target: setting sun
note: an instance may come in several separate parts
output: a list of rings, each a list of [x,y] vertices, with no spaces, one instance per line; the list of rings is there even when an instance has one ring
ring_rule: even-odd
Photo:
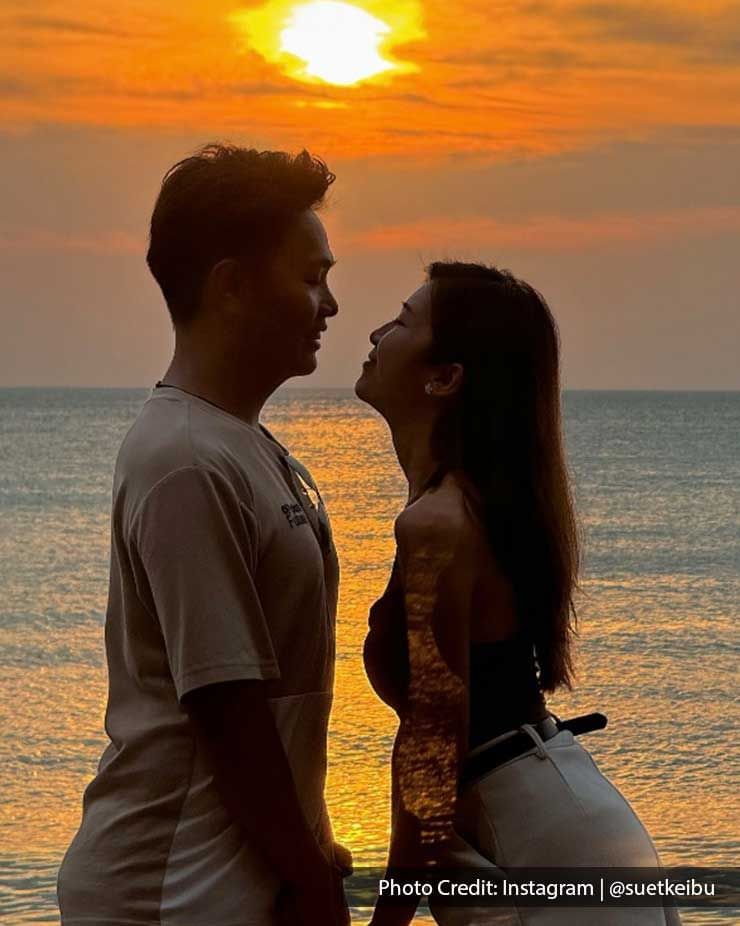
[[[359,8],[336,0],[319,0],[296,8],[289,23],[280,35],[281,48],[306,62],[306,72],[334,84],[348,85],[392,68],[392,64],[379,55],[378,46],[383,36],[391,32],[388,25]]]
[[[416,0],[394,3],[347,3],[340,0],[310,0],[304,3],[296,3],[292,0],[270,0],[259,8],[237,12],[230,18],[245,39],[245,50],[255,51],[268,61],[278,64],[283,72],[296,80],[327,83],[339,86],[350,86],[380,75],[388,76],[418,72],[418,67],[412,63],[396,60],[392,54],[392,46],[425,38],[425,33],[421,26],[421,10]]]

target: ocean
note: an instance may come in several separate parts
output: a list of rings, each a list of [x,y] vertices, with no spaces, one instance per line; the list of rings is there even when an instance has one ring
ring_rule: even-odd
[[[740,392],[601,392],[573,391],[564,394],[566,441],[585,544],[576,690],[549,699],[552,710],[561,716],[598,710],[609,715],[608,730],[584,737],[583,743],[640,814],[667,865],[737,866],[740,843],[738,733],[738,603],[740,599]],[[56,923],[55,871],[80,819],[82,793],[106,744],[103,722],[106,692],[103,634],[107,584],[111,477],[117,447],[149,392],[141,389],[3,389],[0,398],[0,919],[9,926]],[[313,471],[329,510],[342,567],[335,704],[331,728],[328,799],[337,838],[354,851],[356,865],[381,865],[388,838],[388,763],[395,715],[375,697],[362,670],[361,653],[368,609],[385,587],[393,554],[393,520],[405,502],[404,483],[383,421],[348,390],[283,389],[268,403],[262,421]],[[728,924],[737,913],[685,910],[685,924]]]

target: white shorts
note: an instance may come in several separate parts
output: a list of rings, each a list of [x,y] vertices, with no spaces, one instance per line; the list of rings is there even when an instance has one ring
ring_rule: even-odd
[[[651,838],[625,798],[599,770],[591,756],[566,729],[543,743],[532,727],[525,727],[534,740],[532,750],[498,767],[467,787],[460,796],[455,828],[457,833],[443,866],[490,869],[493,877],[512,867],[659,867],[659,857]],[[429,904],[436,922],[445,926],[598,926],[681,926],[676,908],[596,907],[446,907]],[[476,749],[475,753],[507,736],[503,735]]]

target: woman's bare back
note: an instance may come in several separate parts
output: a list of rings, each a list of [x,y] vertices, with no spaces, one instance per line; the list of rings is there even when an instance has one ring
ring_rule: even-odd
[[[519,630],[511,583],[503,574],[490,549],[483,522],[480,501],[475,490],[453,474],[447,474],[438,487],[428,491],[404,509],[399,520],[419,513],[420,507],[428,518],[458,525],[467,553],[457,561],[457,569],[468,570],[472,593],[467,614],[461,614],[451,632],[465,633],[471,644],[499,641],[512,636]],[[370,609],[369,630],[364,649],[365,665],[368,676],[378,696],[397,711],[402,706],[408,680],[407,632],[404,609],[404,593],[397,556],[387,587]]]

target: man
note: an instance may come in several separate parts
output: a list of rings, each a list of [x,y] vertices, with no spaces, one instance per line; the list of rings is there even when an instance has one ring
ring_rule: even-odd
[[[327,726],[332,694],[338,566],[326,512],[308,471],[258,422],[265,400],[288,378],[313,372],[322,332],[339,309],[326,280],[334,259],[316,211],[335,176],[315,157],[210,145],[166,174],[152,217],[148,264],[163,293],[173,321],[176,342],[173,360],[121,445],[114,478],[110,588],[106,624],[109,693],[105,725],[111,741],[84,796],[82,822],[60,868],[58,891],[63,925],[260,926],[282,922],[303,926],[334,926],[348,921],[340,883],[349,863],[348,852],[333,844],[324,798]]]

